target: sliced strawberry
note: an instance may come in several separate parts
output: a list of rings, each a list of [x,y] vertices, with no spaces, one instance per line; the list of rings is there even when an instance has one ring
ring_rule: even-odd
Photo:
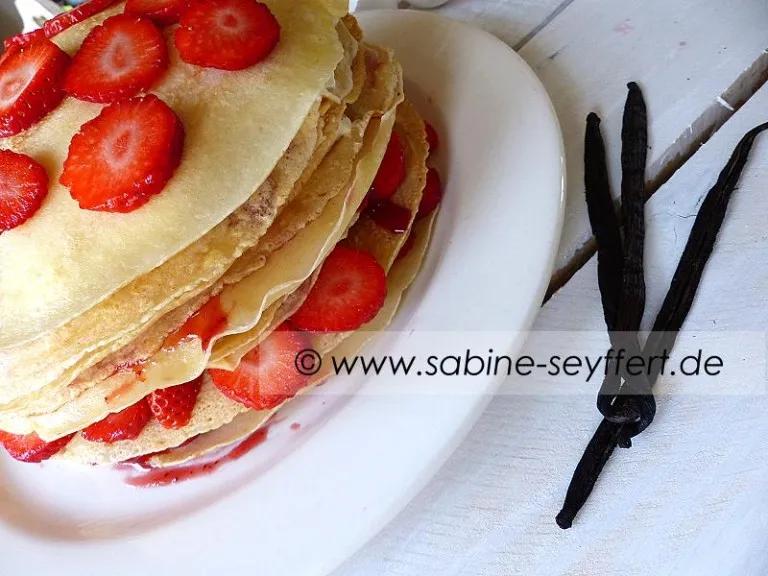
[[[7,150],[0,150],[0,233],[19,226],[32,216],[40,207],[48,192],[48,177],[44,168],[30,157]]]
[[[430,214],[440,204],[443,195],[442,190],[442,186],[438,172],[433,168],[429,168],[427,174],[426,183],[420,203],[417,215],[417,219],[422,218]]]
[[[182,14],[188,7],[191,0],[127,0],[125,11],[128,14],[144,15],[161,25],[169,25],[178,22]]]
[[[90,425],[82,431],[83,437],[87,440],[95,442],[112,443],[117,441],[137,438],[152,417],[152,412],[146,397],[138,402],[119,412],[111,414],[100,421]]]
[[[256,348],[244,356],[237,368],[233,371],[210,369],[208,372],[214,383],[224,395],[244,405],[257,410],[273,408],[294,395],[307,383],[309,377],[296,370],[296,356],[308,347],[308,342],[302,334],[292,330],[284,324],[274,331]]]
[[[375,259],[369,254],[339,244],[326,259],[315,283],[304,303],[291,319],[291,323],[299,329],[316,332],[331,332],[355,330],[373,318],[383,305],[387,292],[385,272]]]
[[[425,121],[426,138],[429,149],[429,154],[436,152],[439,146],[439,137],[434,127],[429,123]]]
[[[104,10],[120,0],[88,0],[74,9],[60,14],[44,23],[43,28],[46,36],[50,38],[62,32],[72,26]]]
[[[59,104],[63,98],[62,81],[70,59],[63,51],[50,41],[43,39],[21,48],[13,50],[0,62],[0,137],[7,137],[21,132],[41,119]]]
[[[396,132],[392,132],[387,148],[372,185],[369,193],[373,199],[387,199],[393,196],[406,177],[405,150],[400,137]]]
[[[181,16],[180,25],[175,34],[175,43],[181,57],[186,62],[200,66],[229,70],[239,70],[247,68],[265,59],[277,45],[280,35],[280,25],[267,6],[254,0],[198,0]]]
[[[161,192],[180,162],[184,138],[184,130],[178,116],[154,94],[115,103],[105,107],[97,117],[83,125],[71,141],[60,182],[69,188],[71,196],[85,209],[113,212],[129,212],[143,205],[153,196]]]
[[[15,47],[21,48],[26,46],[37,40],[45,39],[46,37],[44,30],[40,28],[29,32],[16,34],[5,39],[3,43],[5,50],[7,51]]]
[[[173,347],[186,337],[193,334],[197,336],[202,342],[203,348],[207,348],[211,338],[221,332],[227,325],[227,316],[221,305],[220,296],[215,296],[210,299],[179,328],[168,336],[166,338],[163,344],[164,349]]]
[[[68,435],[59,439],[50,442],[46,442],[39,438],[37,434],[33,433],[25,435],[16,435],[0,431],[0,444],[2,444],[11,457],[22,462],[33,463],[37,463],[50,458],[64,448],[72,438],[73,434]]]
[[[154,391],[149,396],[149,404],[152,413],[164,428],[177,429],[186,426],[190,420],[201,388],[202,378],[198,378],[190,382]]]
[[[168,67],[168,56],[165,40],[161,32],[151,20],[140,16],[122,14],[106,19],[103,24],[94,28],[85,39],[75,56],[65,78],[64,87],[67,93],[81,100],[100,103],[108,103],[130,97],[147,90],[158,81]]]
[[[4,62],[21,49],[21,45],[8,45],[4,47],[4,51],[0,55],[0,67],[2,67]]]

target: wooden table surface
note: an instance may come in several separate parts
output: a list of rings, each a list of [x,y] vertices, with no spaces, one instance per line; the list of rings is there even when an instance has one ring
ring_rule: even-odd
[[[630,450],[618,450],[606,468],[595,493],[569,532],[561,531],[553,524],[572,470],[599,419],[593,402],[598,383],[582,386],[576,394],[554,394],[512,378],[503,389],[516,392],[495,397],[473,431],[436,477],[393,523],[338,570],[336,576],[560,575],[619,576],[699,574],[764,575],[768,567],[768,395],[760,392],[701,394],[697,379],[668,377],[663,384],[671,393],[660,396],[657,419]],[[583,134],[585,114],[593,110],[602,116],[614,193],[619,190],[619,136],[627,81],[636,80],[644,90],[649,112],[649,191],[655,193],[647,205],[646,278],[649,293],[644,327],[648,329],[665,293],[699,205],[742,133],[768,118],[768,34],[768,1],[756,0],[453,0],[436,11],[487,29],[519,52],[542,80],[554,103],[563,130],[568,170],[565,224],[551,288],[555,295],[543,306],[525,351],[538,356],[563,352],[553,331],[604,331],[594,254],[583,195]],[[756,145],[685,329],[727,334],[748,331],[764,342],[768,313],[768,139]],[[579,353],[603,355],[606,337],[587,339]],[[29,24],[39,3],[47,0],[16,0]],[[748,361],[732,376],[733,382],[756,376]],[[695,334],[682,334],[678,348],[695,345]],[[9,13],[10,0],[0,0],[0,13]]]
[[[553,522],[576,462],[599,420],[593,399],[600,383],[589,384],[576,394],[518,393],[497,395],[462,446],[421,494],[376,538],[338,570],[336,576],[559,575],[736,574],[744,576],[768,573],[768,399],[765,394],[765,369],[749,365],[731,379],[750,375],[762,392],[700,394],[698,379],[667,377],[662,384],[672,393],[660,397],[657,419],[630,450],[617,450],[606,468],[592,498],[569,531],[560,531]],[[525,351],[538,357],[563,351],[551,331],[604,331],[593,248],[583,195],[583,138],[585,114],[593,110],[602,117],[613,190],[618,193],[621,118],[628,80],[638,81],[644,91],[649,111],[649,190],[655,194],[647,205],[646,277],[648,296],[644,328],[648,329],[666,291],[700,203],[743,132],[768,119],[768,73],[768,3],[763,0],[454,0],[436,11],[475,24],[497,35],[522,55],[544,83],[555,106],[564,134],[568,174],[565,224],[552,285],[555,294],[543,307]],[[756,144],[685,329],[703,331],[754,331],[765,359],[765,327],[768,321],[768,139]],[[578,352],[601,356],[609,344],[607,339],[594,338]],[[697,336],[683,333],[677,348],[691,348]],[[532,384],[510,379],[504,388],[513,389]]]

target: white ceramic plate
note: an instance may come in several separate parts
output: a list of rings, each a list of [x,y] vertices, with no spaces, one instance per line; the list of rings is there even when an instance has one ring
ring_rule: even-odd
[[[420,394],[360,394],[307,398],[295,404],[257,450],[208,477],[166,488],[136,489],[125,485],[116,471],[65,467],[59,464],[24,465],[0,458],[0,571],[3,575],[38,574],[80,575],[87,574],[134,575],[148,570],[158,574],[268,574],[272,576],[322,575],[330,571],[388,522],[432,475],[473,424],[497,384],[494,378],[474,378],[470,393],[440,394],[442,383],[433,378]],[[404,67],[408,93],[442,136],[442,149],[437,159],[445,182],[445,199],[426,263],[392,329],[399,331],[378,339],[373,352],[387,351],[405,334],[426,330],[505,331],[507,349],[518,345],[514,334],[529,327],[547,284],[561,224],[563,155],[558,123],[545,91],[525,63],[501,42],[479,30],[429,14],[403,11],[361,13],[360,18],[369,39],[393,47]],[[342,393],[358,386],[351,379],[335,378],[326,389]],[[298,432],[288,424],[295,421],[303,425]]]

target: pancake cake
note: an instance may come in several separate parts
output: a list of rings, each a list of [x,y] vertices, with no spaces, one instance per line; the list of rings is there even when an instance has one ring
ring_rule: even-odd
[[[51,458],[89,464],[112,464],[139,459],[151,467],[175,466],[250,437],[291,400],[310,391],[332,374],[303,375],[295,366],[296,354],[309,347],[322,356],[353,354],[390,322],[424,258],[441,193],[439,177],[427,164],[437,137],[404,96],[402,70],[389,49],[369,44],[342,0],[91,0],[32,32],[7,39],[0,66],[0,443],[17,460],[34,463]]]

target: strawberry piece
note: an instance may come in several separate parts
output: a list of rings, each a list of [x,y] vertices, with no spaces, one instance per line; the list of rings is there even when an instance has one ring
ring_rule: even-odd
[[[200,66],[228,70],[239,70],[247,68],[265,59],[277,45],[280,35],[280,25],[267,6],[254,0],[198,0],[181,16],[180,25],[175,34],[175,43],[181,58],[186,62]]]
[[[188,425],[201,388],[202,379],[198,378],[187,383],[154,391],[149,396],[149,405],[152,413],[164,428],[178,429]]]
[[[385,271],[370,254],[340,245],[326,259],[315,283],[304,303],[291,319],[291,323],[299,329],[316,332],[331,332],[355,330],[373,318],[383,305],[387,291]]]
[[[48,193],[48,177],[44,168],[30,157],[7,150],[0,150],[0,233],[12,229],[22,224],[38,210]]]
[[[438,172],[433,168],[429,168],[427,174],[426,182],[417,214],[417,219],[423,218],[431,213],[440,204],[443,195],[442,186]]]
[[[136,439],[151,419],[152,414],[146,397],[133,405],[119,412],[110,414],[102,420],[90,425],[82,431],[83,437],[87,440],[95,442],[112,443],[122,440]]]
[[[45,39],[46,37],[44,30],[40,28],[30,32],[17,34],[9,37],[4,40],[3,43],[5,50],[8,51],[15,47],[20,48],[24,47],[38,40]]]
[[[171,334],[167,336],[163,344],[163,348],[171,348],[190,335],[196,335],[202,342],[203,349],[207,348],[211,338],[221,332],[227,326],[227,316],[221,305],[220,296],[215,296],[210,299],[179,328]]]
[[[439,137],[434,127],[429,123],[425,121],[426,138],[429,149],[430,154],[436,152],[439,146]]]
[[[2,67],[4,62],[10,58],[11,56],[15,54],[21,50],[21,45],[8,45],[4,46],[4,50],[0,56],[0,67]]]
[[[384,200],[393,196],[406,177],[405,150],[399,135],[393,131],[388,145],[370,190],[369,195],[374,199]]]
[[[163,101],[152,94],[142,97],[119,102],[106,106],[97,117],[83,125],[71,141],[60,182],[69,188],[71,196],[84,209],[114,212],[129,212],[143,205],[153,196],[161,192],[180,162],[184,138],[184,129],[178,117]]]
[[[178,22],[182,14],[189,6],[191,0],[127,0],[124,13],[128,14],[143,15],[151,19],[160,25],[169,25]]]
[[[41,119],[58,105],[64,97],[64,92],[61,87],[65,71],[70,59],[67,54],[50,41],[43,39],[21,48],[11,50],[0,62],[0,137],[12,136],[28,128]]]
[[[94,15],[99,13],[118,1],[119,0],[88,0],[79,6],[69,11],[60,14],[44,23],[43,28],[46,37],[50,38]]]
[[[10,456],[19,461],[30,463],[38,463],[50,458],[64,448],[72,438],[73,434],[68,435],[53,441],[49,442],[44,441],[35,433],[24,435],[16,435],[0,431],[0,444],[2,444]]]
[[[244,405],[257,410],[273,408],[294,395],[307,383],[309,377],[298,371],[295,365],[297,355],[308,347],[308,342],[303,334],[293,331],[284,324],[274,331],[256,348],[244,356],[237,368],[233,371],[210,369],[208,373],[219,390],[226,396]]]
[[[103,24],[94,28],[85,39],[74,58],[65,78],[64,87],[67,93],[81,100],[100,103],[108,103],[130,97],[147,90],[158,81],[168,67],[167,47],[163,35],[151,20],[140,16],[121,14],[107,19]]]

